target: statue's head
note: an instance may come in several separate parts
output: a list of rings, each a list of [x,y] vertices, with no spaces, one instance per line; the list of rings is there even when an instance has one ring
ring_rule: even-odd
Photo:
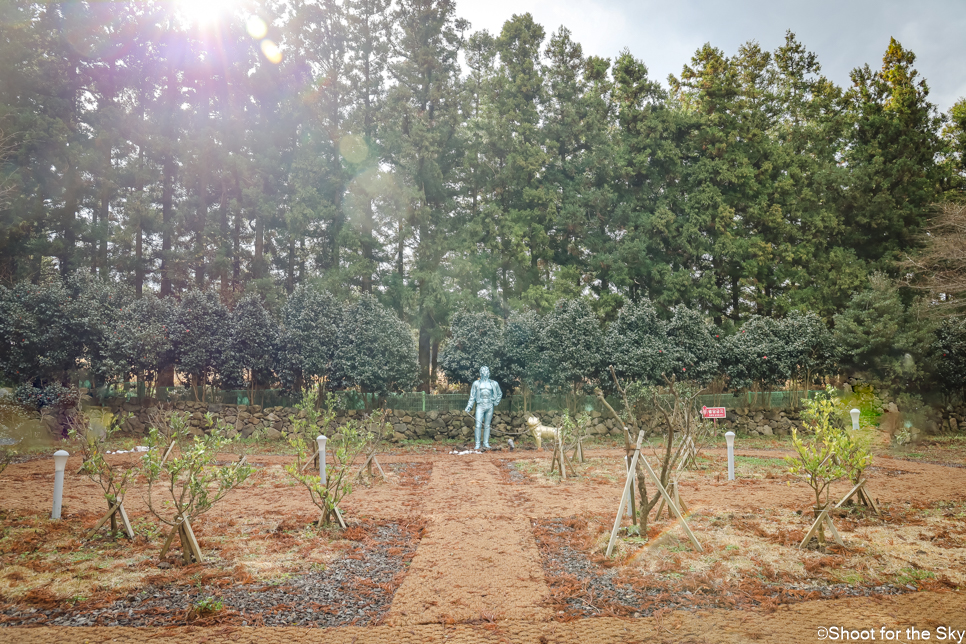
[[[480,370],[480,376],[482,380],[486,380],[489,378],[490,372],[489,368],[487,366],[483,366]]]

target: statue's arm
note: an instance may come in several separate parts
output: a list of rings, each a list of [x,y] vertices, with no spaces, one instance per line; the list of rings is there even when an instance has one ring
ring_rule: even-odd
[[[503,395],[502,390],[499,385],[496,381],[492,381],[495,389],[494,404],[494,408],[500,404]]]
[[[478,381],[475,381],[472,386],[469,400],[465,409],[466,413],[471,413],[473,406],[476,401],[478,388]]]

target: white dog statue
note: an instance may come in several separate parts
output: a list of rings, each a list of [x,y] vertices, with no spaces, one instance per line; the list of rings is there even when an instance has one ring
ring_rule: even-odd
[[[538,450],[542,450],[542,440],[546,438],[556,442],[559,435],[560,428],[549,427],[541,424],[539,419],[531,415],[527,421],[529,429],[535,440]]]

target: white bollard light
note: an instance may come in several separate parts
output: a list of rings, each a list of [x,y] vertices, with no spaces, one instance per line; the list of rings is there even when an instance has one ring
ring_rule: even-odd
[[[735,480],[734,459],[734,445],[735,433],[732,431],[728,431],[725,435],[727,443],[728,467],[728,480]]]
[[[319,451],[319,461],[320,477],[322,485],[327,485],[326,468],[326,444],[327,438],[323,435],[318,435],[317,440]]]
[[[55,476],[53,503],[51,519],[60,519],[61,515],[65,470],[69,455],[67,451],[63,450],[59,450],[54,453]]]
[[[852,421],[852,430],[859,430],[860,427],[859,422],[860,413],[861,413],[859,409],[853,408],[850,412],[851,417]]]

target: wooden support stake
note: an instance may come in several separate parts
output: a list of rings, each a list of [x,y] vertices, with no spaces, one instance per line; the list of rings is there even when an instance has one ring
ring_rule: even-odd
[[[634,479],[629,491],[629,510],[633,525],[638,525],[638,517],[635,494],[635,484],[637,483],[636,476],[636,471],[632,475]],[[630,464],[628,460],[628,456],[625,455],[625,463],[629,468]]]
[[[858,482],[832,509],[841,507],[844,504],[854,495],[861,490],[864,485],[864,479]]]
[[[563,444],[562,437],[558,431],[556,439],[557,447],[557,452],[560,462],[561,480],[566,480],[567,476],[566,471],[566,463]]]
[[[176,534],[180,534],[180,523],[171,528],[160,553],[159,558],[163,560],[165,557],[171,545]]]
[[[686,503],[678,496],[676,499],[678,506],[679,510],[683,513],[688,513],[689,509]]]
[[[555,470],[559,467],[558,444],[556,440],[554,440],[553,445],[553,450],[551,458],[551,467],[547,475],[552,475]]]
[[[643,429],[639,434],[636,446],[628,472],[619,507],[609,541],[606,553],[606,557],[610,557],[613,549],[627,503],[634,478],[634,474],[644,436]]]
[[[881,512],[868,493],[865,489],[866,479],[862,479],[833,507],[838,508],[845,504],[854,495],[858,495],[860,502],[862,502],[873,509],[877,515],[881,517]]]
[[[582,442],[581,437],[578,433],[577,441],[574,453],[573,459],[581,463],[585,463],[585,459],[584,454],[582,448]]]
[[[561,454],[563,454],[566,464],[569,469],[570,475],[574,477],[577,476],[577,469],[576,465],[571,457],[567,455],[566,451],[563,445],[561,445]]]
[[[88,534],[87,539],[92,538],[97,531],[109,520],[114,519],[116,524],[115,514],[120,505],[120,501],[110,508],[107,514],[106,514],[99,520]]]
[[[806,546],[820,526],[828,516],[829,511],[832,509],[831,503],[826,505],[805,536],[799,547],[801,550]]]
[[[360,469],[357,474],[357,478],[361,481],[364,477],[364,472],[368,469],[371,477],[372,472],[371,467],[371,462],[373,457],[373,453],[369,453],[363,463]]]
[[[190,524],[186,518],[182,523],[183,529],[187,537],[188,543],[191,553],[191,555],[197,563],[203,563],[203,559],[201,551]]]
[[[881,519],[882,513],[874,499],[868,493],[863,486],[862,492],[864,496],[867,500],[869,504],[876,513]]]
[[[673,511],[683,527],[696,550],[703,553],[703,549],[677,506],[675,506],[671,498],[646,458],[641,459],[653,481],[669,506]]]
[[[682,455],[675,469],[680,470],[696,465],[695,461],[697,454],[697,449],[691,436],[687,436],[683,441],[682,450]]]
[[[182,556],[183,562],[187,565],[192,564],[190,548],[187,535],[183,521],[179,526],[178,534],[179,536],[182,552]]]
[[[317,458],[318,460],[319,451],[317,447],[312,456],[301,465],[300,473],[304,473],[304,472],[309,465],[311,463],[315,465],[316,469],[318,469],[318,465]]]
[[[339,507],[334,507],[334,513],[338,523],[342,529],[346,529],[347,525],[338,508]]]
[[[375,456],[373,458],[373,462],[376,466],[384,482],[388,482],[388,478],[385,473],[383,469]]]
[[[118,505],[118,514],[120,515],[125,531],[130,539],[134,539],[134,532],[122,502]]]
[[[682,514],[688,512],[687,504],[680,498],[679,485],[676,477],[674,477],[668,487],[668,490],[673,500],[674,504]],[[661,512],[665,509],[666,504],[662,497],[655,516],[659,520]],[[667,506],[667,511],[668,519],[672,519],[673,517],[671,508]]]
[[[845,546],[844,542],[833,524],[830,516],[826,515],[826,520],[825,518],[826,525],[835,542],[840,546],[844,547]]]
[[[162,467],[170,455],[176,443],[172,441],[162,457],[160,464]]]

